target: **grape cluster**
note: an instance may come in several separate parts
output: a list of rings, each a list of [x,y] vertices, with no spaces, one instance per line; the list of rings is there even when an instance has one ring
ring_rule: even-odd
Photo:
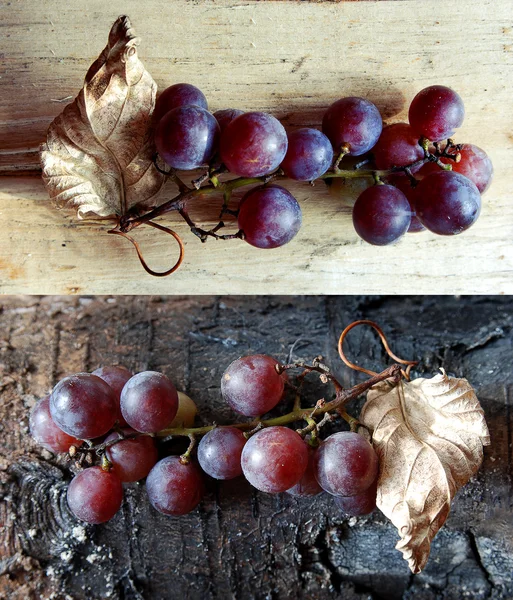
[[[425,88],[416,95],[409,108],[409,123],[395,123],[384,127],[380,113],[372,102],[360,97],[345,97],[334,102],[324,114],[321,131],[309,127],[287,132],[276,118],[264,112],[243,112],[237,109],[224,109],[210,114],[204,93],[190,84],[175,84],[162,92],[157,101],[154,113],[156,147],[161,158],[174,170],[191,170],[207,166],[209,177],[228,172],[247,180],[244,185],[257,184],[240,201],[236,214],[241,238],[257,248],[275,248],[287,243],[298,233],[302,219],[300,206],[287,189],[266,180],[287,177],[301,182],[344,176],[340,164],[345,156],[362,157],[367,169],[362,176],[374,175],[375,184],[360,194],[353,207],[353,224],[358,235],[369,244],[384,245],[394,243],[407,232],[417,232],[427,229],[439,235],[456,235],[468,229],[478,218],[481,208],[481,194],[489,187],[493,171],[492,163],[484,151],[472,144],[454,145],[450,138],[464,120],[464,107],[461,97],[447,86],[435,85]]]
[[[217,480],[228,480],[242,475],[258,490],[269,493],[287,492],[294,496],[314,496],[324,491],[336,497],[339,506],[348,515],[368,514],[375,508],[378,459],[370,443],[356,432],[338,432],[319,442],[315,426],[298,431],[282,425],[255,426],[255,421],[228,426],[208,426],[191,430],[197,410],[192,400],[178,391],[166,375],[151,371],[134,374],[122,367],[104,367],[91,373],[80,373],[60,380],[50,395],[37,403],[30,416],[30,431],[35,440],[50,451],[86,459],[90,466],[82,469],[84,460],[78,462],[81,469],[69,485],[67,496],[69,508],[76,517],[88,523],[98,524],[110,520],[120,508],[123,498],[123,484],[146,478],[146,489],[150,503],[157,510],[166,515],[181,515],[192,511],[201,500],[205,489],[205,474]],[[276,407],[283,398],[289,382],[286,368],[268,355],[244,356],[231,363],[222,376],[221,391],[223,398],[235,412],[250,417],[259,417]],[[160,458],[156,442],[167,430],[190,438],[191,442],[185,454]],[[101,458],[101,464],[94,465],[93,453]],[[294,420],[309,419],[302,411]],[[200,434],[201,438],[196,448],[196,439]]]

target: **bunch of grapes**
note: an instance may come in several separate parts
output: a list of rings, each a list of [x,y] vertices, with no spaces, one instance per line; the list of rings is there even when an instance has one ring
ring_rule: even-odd
[[[349,515],[367,514],[375,508],[378,471],[378,459],[370,443],[361,435],[353,431],[338,432],[319,442],[317,423],[302,408],[282,423],[305,419],[311,426],[296,431],[281,424],[267,424],[258,418],[275,408],[282,399],[289,382],[286,367],[267,354],[241,357],[228,366],[222,377],[221,392],[224,399],[234,411],[253,420],[229,426],[192,427],[197,408],[191,399],[179,392],[165,375],[151,371],[134,374],[122,367],[103,367],[91,373],[81,373],[67,377],[58,382],[50,395],[37,403],[30,416],[30,430],[36,441],[52,452],[82,458],[76,462],[80,470],[70,483],[67,495],[68,504],[73,514],[82,521],[95,524],[106,522],[115,515],[123,502],[123,484],[145,479],[149,501],[155,509],[166,515],[183,515],[193,510],[203,497],[205,474],[217,480],[225,480],[243,476],[258,490],[269,493],[286,492],[295,496],[314,496],[324,491],[335,496],[337,505]],[[166,429],[174,435],[188,436],[191,442],[185,454],[160,457],[156,441],[167,434]],[[101,464],[94,465],[94,456],[101,457]]]
[[[204,94],[194,86],[181,83],[168,88],[159,96],[155,109],[155,144],[161,158],[174,170],[191,170],[208,166],[207,177],[215,189],[219,184],[218,175],[228,172],[240,177],[237,186],[256,184],[241,200],[236,211],[240,237],[255,247],[272,248],[284,245],[298,233],[302,219],[301,208],[290,192],[273,181],[285,178],[309,182],[350,175],[339,167],[345,156],[363,158],[351,175],[373,176],[374,184],[361,193],[353,206],[353,224],[358,235],[367,242],[376,245],[385,245],[395,242],[407,232],[416,232],[426,229],[441,235],[456,235],[468,229],[479,217],[481,206],[481,194],[489,187],[493,171],[492,163],[484,151],[472,144],[455,145],[450,138],[464,120],[464,106],[459,94],[444,86],[434,85],[424,89],[415,96],[409,108],[409,123],[397,123],[383,127],[381,115],[373,102],[357,97],[345,97],[335,102],[327,109],[322,121],[322,132],[311,128],[303,128],[288,133],[276,118],[264,112],[245,112],[235,109],[226,109],[210,114]]]

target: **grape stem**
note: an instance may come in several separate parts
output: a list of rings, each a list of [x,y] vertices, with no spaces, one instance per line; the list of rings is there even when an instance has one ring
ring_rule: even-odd
[[[279,366],[280,371],[301,367],[308,372],[318,372],[325,381],[329,381],[335,386],[335,398],[329,402],[321,400],[314,406],[303,408],[295,404],[292,411],[284,415],[270,419],[231,424],[227,426],[247,431],[258,430],[264,427],[285,425],[298,421],[305,421],[311,426],[312,413],[318,415],[330,413],[344,407],[347,403],[363,394],[373,386],[380,382],[387,380],[397,383],[401,377],[401,365],[393,364],[380,373],[371,377],[367,380],[348,389],[344,389],[333,375],[328,371],[326,365],[313,363],[313,365],[306,365],[302,363],[297,363]],[[165,429],[155,434],[157,437],[180,436],[188,437],[205,435],[218,425],[208,425],[203,427],[189,428],[180,427]],[[348,414],[343,411],[343,419]],[[314,430],[307,427],[308,432]],[[350,424],[354,420],[350,417]]]
[[[241,187],[259,184],[265,184],[276,180],[280,181],[288,179],[280,169],[273,173],[260,177],[241,177],[223,182],[219,181],[218,176],[227,172],[223,165],[218,165],[211,167],[200,177],[191,182],[193,187],[187,186],[178,176],[174,169],[165,171],[159,167],[155,156],[154,162],[157,169],[171,179],[178,186],[179,194],[170,200],[142,215],[135,211],[130,211],[119,219],[118,225],[112,231],[126,234],[135,228],[151,221],[156,218],[171,212],[178,212],[190,227],[192,232],[204,242],[209,237],[225,240],[230,239],[244,239],[241,231],[234,234],[224,235],[218,235],[217,231],[225,225],[222,219],[222,215],[237,213],[228,209],[228,202],[233,191]],[[429,152],[429,141],[423,138],[419,142],[424,150],[424,157],[404,167],[395,167],[385,170],[355,168],[351,169],[339,169],[340,161],[346,153],[346,148],[342,147],[333,167],[316,180],[368,178],[376,182],[382,178],[397,173],[404,173],[409,177],[413,185],[417,183],[411,172],[427,162],[434,162],[444,169],[451,169],[450,165],[440,163],[440,158],[448,158],[457,162],[460,157],[459,152],[462,146],[453,144],[452,140],[448,140],[444,148],[438,143],[434,144],[434,153]],[[208,196],[219,192],[223,194],[224,200],[219,223],[209,231],[199,228],[189,215],[187,208],[188,203],[193,199]]]

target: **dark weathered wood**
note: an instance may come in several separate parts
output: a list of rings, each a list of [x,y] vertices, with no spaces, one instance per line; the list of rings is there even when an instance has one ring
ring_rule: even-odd
[[[513,300],[507,298],[287,297],[174,298],[145,297],[89,298],[38,298],[4,297],[0,314],[0,474],[2,483],[0,589],[1,598],[52,598],[185,599],[347,598],[408,599],[512,598],[513,594],[513,497],[511,456],[513,363],[512,340]],[[117,362],[136,370],[155,369],[166,373],[198,402],[202,422],[228,422],[233,417],[218,395],[220,375],[232,359],[249,352],[266,352],[282,360],[323,354],[347,386],[362,377],[345,369],[336,356],[337,334],[351,321],[363,317],[379,321],[398,355],[423,360],[416,374],[432,373],[441,365],[453,374],[466,376],[476,387],[491,428],[492,445],[486,449],[484,465],[477,477],[457,495],[450,518],[435,540],[429,564],[423,574],[413,577],[395,547],[397,532],[379,512],[364,518],[348,519],[339,514],[327,494],[312,501],[256,493],[244,480],[208,484],[208,494],[198,510],[182,518],[166,518],[149,507],[142,484],[127,485],[124,506],[114,520],[104,526],[84,527],[71,517],[64,498],[69,472],[64,462],[39,449],[27,435],[29,409],[63,375]],[[347,350],[352,359],[377,369],[388,363],[373,332],[358,328],[349,334]],[[317,381],[307,388],[312,403],[325,392]],[[356,415],[361,400],[350,409]]]

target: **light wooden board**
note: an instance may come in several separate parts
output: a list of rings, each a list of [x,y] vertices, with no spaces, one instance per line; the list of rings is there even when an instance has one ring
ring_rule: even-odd
[[[0,172],[18,175],[0,178],[0,292],[8,293],[513,293],[513,195],[510,170],[513,163],[513,1],[445,2],[402,1],[323,3],[269,2],[137,2],[133,0],[81,3],[47,0],[2,3],[0,50],[3,66],[0,81]],[[362,243],[353,231],[349,207],[321,187],[296,184],[289,186],[303,207],[304,224],[296,239],[281,249],[261,252],[240,241],[200,243],[176,217],[166,217],[186,242],[185,263],[176,274],[160,280],[143,273],[132,249],[123,239],[105,234],[106,227],[80,224],[72,212],[53,208],[38,176],[21,176],[37,168],[37,148],[50,122],[80,89],[87,68],[103,48],[111,23],[122,13],[128,14],[142,42],[138,53],[161,88],[182,80],[200,86],[207,96],[212,110],[227,106],[270,111],[291,128],[301,124],[319,126],[324,109],[339,96],[360,94],[376,103],[389,123],[405,119],[410,98],[424,86],[439,82],[455,88],[466,102],[466,120],[455,140],[477,143],[490,153],[497,173],[492,187],[484,197],[482,216],[474,227],[459,237],[445,238],[426,233],[411,235],[394,247],[377,248]],[[174,250],[165,236],[152,230],[138,234],[150,263],[157,268],[166,267]],[[199,206],[197,213],[210,223],[213,211]]]

